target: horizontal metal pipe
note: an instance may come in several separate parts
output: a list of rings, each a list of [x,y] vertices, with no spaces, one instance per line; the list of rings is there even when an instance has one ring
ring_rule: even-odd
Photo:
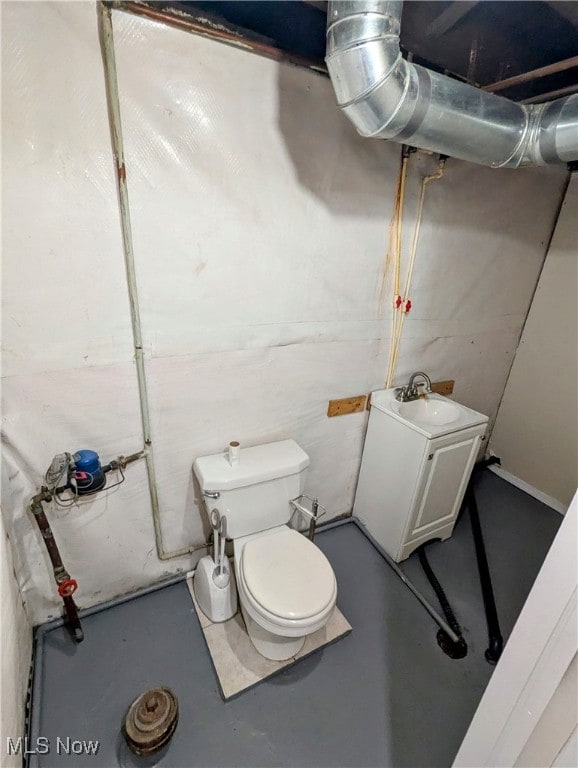
[[[146,453],[145,449],[127,456],[120,456],[118,460],[120,465],[124,467],[133,462],[145,457]]]
[[[394,140],[400,143],[493,167],[513,167],[571,162],[578,159],[578,94],[544,104],[524,105],[458,81],[402,59],[399,40],[402,0],[332,0],[329,5],[326,61],[339,106],[363,136]]]
[[[483,91],[494,92],[518,85],[527,82],[564,71],[571,68],[578,67],[578,55],[570,58],[526,72],[515,76],[510,77],[483,87]]]
[[[567,95],[578,93],[578,82],[558,89],[532,97],[523,99],[518,103],[525,104],[533,104],[541,102],[548,101]]]

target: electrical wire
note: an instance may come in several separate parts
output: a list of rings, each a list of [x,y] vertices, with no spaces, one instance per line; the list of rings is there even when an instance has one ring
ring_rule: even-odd
[[[57,505],[62,508],[69,508],[73,506],[77,503],[78,499],[78,493],[75,485],[75,490],[73,498],[66,503],[59,494],[55,492],[52,496],[52,498]]]
[[[120,480],[111,485],[103,485],[102,487],[80,494],[76,482],[73,486],[74,490],[74,495],[72,499],[65,499],[59,494],[55,492],[53,494],[53,499],[57,505],[63,508],[68,508],[73,506],[80,502],[82,498],[94,495],[102,491],[109,491],[122,484],[125,480],[125,475],[120,465],[115,469],[121,476]],[[89,472],[85,473],[93,479],[93,475]]]
[[[51,471],[52,463],[46,472],[44,478],[46,486],[50,489],[57,488],[65,473],[68,471],[72,457],[67,451],[64,455],[66,458],[66,463],[64,463],[57,474],[56,474]]]
[[[117,468],[118,473],[121,475],[121,480],[120,480],[113,484],[108,486],[105,486],[99,489],[96,489],[85,494],[81,494],[84,496],[92,495],[97,493],[103,490],[107,491],[111,490],[116,487],[121,485],[125,480],[125,476],[123,471],[120,465]]]
[[[57,505],[66,508],[73,506],[77,502],[80,495],[89,495],[87,494],[80,494],[78,488],[78,484],[75,477],[75,482],[71,484],[74,491],[74,498],[67,503],[63,503],[67,500],[63,501],[61,495],[54,490],[53,497]],[[84,474],[90,477],[89,483],[94,482],[94,476],[89,472],[85,471]]]
[[[70,468],[72,460],[71,453],[65,452],[66,461],[57,473],[51,471],[52,464],[47,470],[44,476],[44,481],[56,504],[64,509],[72,506],[76,503],[78,496],[77,490],[75,485],[75,497],[67,503],[63,502],[56,490],[64,479]]]

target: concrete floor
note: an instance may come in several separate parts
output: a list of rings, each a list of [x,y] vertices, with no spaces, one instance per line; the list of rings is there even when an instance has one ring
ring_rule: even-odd
[[[35,734],[50,738],[51,753],[31,757],[30,766],[165,766],[169,767],[216,766],[450,766],[492,671],[483,656],[487,634],[468,515],[461,517],[451,540],[429,546],[429,558],[465,631],[469,652],[465,659],[452,661],[436,646],[436,625],[355,525],[348,524],[318,533],[316,541],[332,562],[339,585],[338,605],[354,628],[350,635],[228,703],[222,701],[186,583],[180,582],[83,619],[86,640],[75,647],[62,627],[41,634],[42,660],[37,697],[33,702]],[[477,481],[477,496],[503,635],[507,639],[561,521],[561,516],[486,470]],[[127,750],[119,731],[123,715],[132,699],[147,688],[168,684],[179,698],[180,720],[173,740],[164,752],[152,759],[137,758]],[[98,755],[66,755],[57,753],[57,738],[100,740]],[[402,565],[405,572],[432,602],[436,599],[414,555]]]

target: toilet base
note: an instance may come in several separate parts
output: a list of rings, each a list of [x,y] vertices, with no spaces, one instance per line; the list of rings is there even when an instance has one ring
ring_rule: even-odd
[[[286,660],[294,656],[300,651],[304,644],[305,640],[305,636],[297,637],[290,637],[273,634],[256,623],[247,613],[241,604],[241,611],[250,640],[257,651],[266,658],[276,661],[281,661]]]

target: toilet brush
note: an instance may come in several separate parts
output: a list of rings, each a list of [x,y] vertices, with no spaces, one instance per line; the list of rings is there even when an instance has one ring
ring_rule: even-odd
[[[222,516],[220,520],[220,524],[219,533],[221,538],[220,543],[220,550],[218,564],[213,573],[213,580],[216,586],[220,588],[224,588],[228,586],[230,578],[229,571],[225,566],[225,546],[227,530],[226,517]]]
[[[214,537],[214,552],[212,557],[208,555],[200,559],[196,567],[193,584],[195,596],[201,611],[214,623],[226,621],[237,612],[237,593],[234,572],[229,567],[228,562],[225,558],[225,544],[227,532],[226,517],[221,517],[217,509],[213,509],[210,515],[210,520]]]
[[[219,533],[221,521],[220,520],[220,515],[217,509],[213,509],[210,514],[210,520],[213,532],[213,557],[215,568],[217,568],[219,563]]]
[[[225,543],[226,539],[227,529],[226,517],[222,516],[220,523],[220,528],[221,542],[220,555],[219,562],[220,574],[223,574],[224,570],[225,562]]]

